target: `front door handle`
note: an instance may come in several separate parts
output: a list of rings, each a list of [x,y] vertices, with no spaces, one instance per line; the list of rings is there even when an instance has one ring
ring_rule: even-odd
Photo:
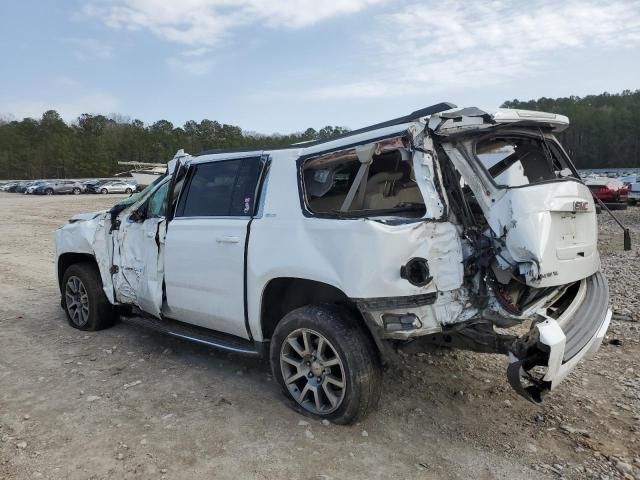
[[[221,237],[217,237],[216,240],[217,243],[224,243],[235,244],[240,242],[240,238],[236,236],[223,236]]]

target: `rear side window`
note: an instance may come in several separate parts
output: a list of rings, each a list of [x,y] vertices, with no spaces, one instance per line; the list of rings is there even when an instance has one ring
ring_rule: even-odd
[[[255,193],[259,174],[261,167],[261,158],[253,158],[221,161],[194,165],[188,179],[188,184],[179,201],[176,216],[181,217],[247,216],[252,216],[255,199]]]

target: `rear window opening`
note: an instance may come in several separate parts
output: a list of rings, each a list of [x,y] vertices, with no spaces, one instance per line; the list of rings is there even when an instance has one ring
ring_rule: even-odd
[[[424,216],[426,212],[425,204],[414,175],[411,156],[404,146],[385,141],[377,144],[376,150],[370,163],[363,163],[354,149],[327,154],[307,160],[303,167],[303,178],[307,204],[310,210],[315,213],[349,216],[399,216],[417,218]]]
[[[553,141],[548,140],[538,137],[507,135],[495,135],[481,140],[475,144],[475,155],[499,187],[516,187],[571,177],[575,177],[574,170],[569,161]]]

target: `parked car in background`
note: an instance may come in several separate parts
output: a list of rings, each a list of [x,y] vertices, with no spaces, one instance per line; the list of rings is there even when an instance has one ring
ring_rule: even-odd
[[[34,181],[36,182],[31,182],[27,187],[24,192],[26,194],[34,194],[35,190],[40,186],[48,182],[46,181]]]
[[[622,209],[626,208],[629,194],[629,189],[621,180],[605,177],[600,177],[596,178],[591,178],[586,180],[585,183],[589,188],[594,196],[601,200],[609,209]]]
[[[85,190],[85,186],[79,182],[71,180],[55,180],[51,181],[48,181],[36,187],[32,193],[37,194],[51,195],[55,194],[73,194],[77,195],[81,193]]]
[[[88,193],[96,194],[94,193],[99,193],[99,189],[100,185],[101,185],[108,182],[109,180],[102,179],[98,179],[96,180],[92,180],[85,182],[85,186],[86,188],[85,193],[90,194]]]
[[[89,180],[86,180],[81,183],[86,187],[84,188],[88,188],[102,181],[103,180],[97,179],[93,179]]]
[[[14,193],[24,193],[24,192],[27,187],[31,182],[29,181],[21,181],[19,182],[15,182],[17,183],[8,190],[8,191]]]
[[[628,204],[632,205],[636,205],[640,200],[640,175],[633,175],[621,178],[622,182],[627,186],[628,192]]]
[[[107,181],[96,186],[95,188],[96,192],[103,194],[114,193],[124,193],[131,194],[136,190],[136,186],[130,184],[125,181],[121,181]]]
[[[14,193],[23,193],[30,184],[30,182],[19,182],[16,186],[14,190]]]

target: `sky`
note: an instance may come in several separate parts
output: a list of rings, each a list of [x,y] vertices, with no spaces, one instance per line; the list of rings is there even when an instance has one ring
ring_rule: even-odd
[[[0,116],[7,118],[40,117],[43,111],[54,108],[70,123],[81,113],[117,114],[149,123],[165,118],[178,126],[189,120],[209,119],[241,126],[244,130],[265,133],[285,133],[332,125],[356,128],[406,114],[441,101],[493,110],[506,100],[591,94],[640,89],[640,0],[517,0],[475,1],[388,0],[3,0],[0,4]]]

